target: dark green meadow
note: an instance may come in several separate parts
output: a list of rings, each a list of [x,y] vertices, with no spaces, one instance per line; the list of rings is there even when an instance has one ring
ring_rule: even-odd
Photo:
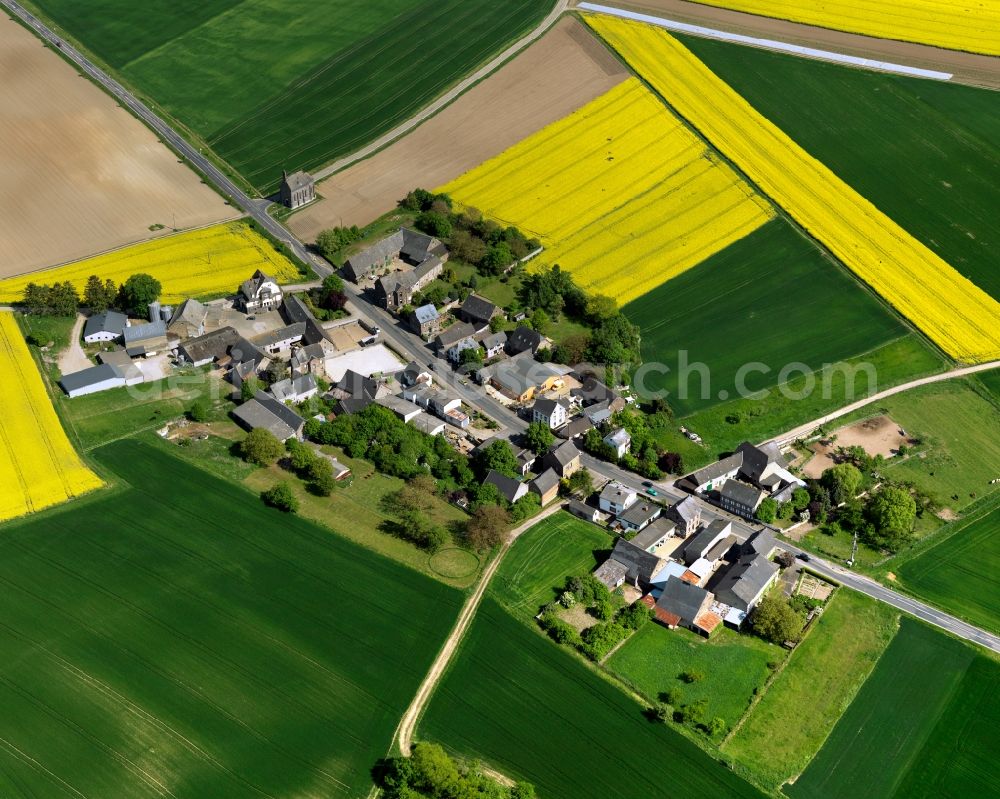
[[[752,393],[778,384],[781,368],[794,363],[805,364],[809,371],[874,349],[905,334],[908,328],[845,270],[786,222],[779,217],[702,263],[625,306],[624,312],[642,331],[642,357],[646,363],[663,363],[671,369],[667,374],[649,373],[646,390],[668,389],[668,401],[680,417],[738,396],[737,374],[743,365],[758,361],[763,367],[747,371],[742,384]],[[706,385],[694,371],[685,390],[679,364],[680,352],[686,351],[687,362],[707,364],[711,378]],[[800,369],[789,376],[801,376]]]
[[[682,42],[767,118],[910,233],[996,299],[1000,299],[1000,276],[996,256],[1000,235],[1000,117],[996,92],[948,83],[890,75],[682,35]]]
[[[510,776],[531,781],[545,799],[655,796],[665,793],[694,797],[763,797],[758,791],[674,729],[644,720],[642,706],[570,654],[510,615],[488,595],[482,605],[456,657],[431,700],[419,727],[420,738],[439,742],[455,752],[482,759]]]
[[[135,440],[122,440],[91,453],[118,485],[56,511],[5,526],[0,537],[0,583],[4,597],[0,636],[0,796],[137,797],[365,796],[371,787],[370,768],[388,749],[396,726],[455,617],[462,594],[298,518],[267,509],[253,494]]]
[[[321,4],[304,0],[223,0],[135,3],[130,0],[105,0],[82,4],[72,0],[35,0],[34,6],[121,75],[142,94],[196,134],[256,188],[267,194],[276,189],[282,170],[314,169],[362,146],[409,116],[541,21],[552,5],[551,0],[341,0]]]
[[[814,760],[794,784],[784,790],[793,799],[850,799],[861,796],[871,799],[918,799],[998,796],[1000,780],[995,768],[1000,751],[995,729],[1000,720],[1000,664],[966,644],[904,616],[900,630]]]

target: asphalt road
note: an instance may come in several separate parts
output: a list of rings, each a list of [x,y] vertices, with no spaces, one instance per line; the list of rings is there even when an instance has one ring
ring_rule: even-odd
[[[1,4],[64,54],[84,72],[142,120],[167,143],[198,169],[225,195],[244,210],[277,239],[284,242],[305,262],[312,265],[321,276],[333,271],[327,264],[314,257],[294,235],[267,214],[268,201],[250,198],[199,150],[189,143],[143,103],[14,0],[2,0]],[[464,383],[455,379],[451,369],[432,352],[419,338],[397,326],[396,320],[387,312],[367,302],[355,287],[350,286],[356,298],[355,311],[361,310],[381,327],[383,337],[401,353],[421,363],[434,363],[433,371],[468,404],[478,408],[515,434],[526,428],[527,423],[470,381]],[[831,565],[814,556],[809,562],[817,571],[875,599],[889,604],[965,639],[1000,652],[1000,638],[977,628],[930,606],[895,592],[869,579]],[[618,480],[641,491],[641,477],[585,455],[582,462],[598,477]],[[657,482],[657,491],[664,500],[678,500],[683,494],[667,484]],[[705,516],[709,518],[726,513],[705,504]],[[793,545],[782,544],[788,549],[799,552]],[[557,6],[561,14],[564,4],[560,2]]]

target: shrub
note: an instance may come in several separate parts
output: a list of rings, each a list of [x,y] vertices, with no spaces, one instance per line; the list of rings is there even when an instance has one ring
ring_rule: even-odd
[[[188,412],[188,418],[192,421],[201,423],[207,421],[209,414],[209,408],[207,403],[203,400],[198,400],[192,404]]]
[[[295,497],[289,484],[285,482],[281,482],[270,488],[261,492],[261,498],[265,504],[285,512],[293,513],[298,510],[298,501]]]
[[[269,430],[262,428],[256,428],[249,433],[240,444],[240,451],[242,456],[247,462],[262,466],[271,465],[280,457],[284,449],[281,443]]]

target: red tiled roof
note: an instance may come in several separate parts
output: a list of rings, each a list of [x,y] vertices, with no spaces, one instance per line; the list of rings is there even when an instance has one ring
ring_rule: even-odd
[[[722,622],[722,618],[716,614],[711,612],[707,612],[699,615],[695,620],[695,626],[710,634]]]
[[[681,620],[681,617],[662,608],[657,606],[654,610],[656,620],[665,625],[672,627],[678,626]]]
[[[641,597],[641,601],[648,607],[652,608],[655,607],[656,601],[650,592]]]
[[[688,569],[681,575],[680,579],[684,581],[693,585],[697,585],[700,579],[697,574],[692,571]]]

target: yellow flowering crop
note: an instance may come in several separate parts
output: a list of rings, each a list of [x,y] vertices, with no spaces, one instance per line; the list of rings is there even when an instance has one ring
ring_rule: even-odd
[[[48,396],[13,314],[8,312],[0,312],[0,402],[0,521],[53,505],[100,487],[102,481],[83,464],[67,438]]]
[[[1000,3],[995,0],[869,0],[861,3],[857,0],[696,0],[703,4],[882,38],[912,42],[963,51],[1000,55]]]
[[[90,274],[120,283],[131,275],[140,272],[152,275],[162,283],[161,300],[168,303],[180,301],[188,297],[202,297],[235,291],[258,268],[281,282],[291,281],[298,277],[297,268],[264,238],[242,222],[232,222],[154,240],[63,266],[0,281],[0,302],[8,303],[20,300],[26,285],[31,282],[43,284],[70,280],[81,292]]]
[[[721,163],[692,132],[634,77],[565,118],[549,126],[441,188],[463,205],[478,207],[485,215],[539,238],[547,248],[534,264],[560,264],[587,290],[613,297],[624,305],[755,230],[774,215],[773,209],[750,189],[727,164]]]
[[[1000,358],[1000,304],[900,227],[767,120],[664,29],[605,16],[587,16],[587,22],[686,119],[778,205],[947,353],[959,360],[974,362]]]

